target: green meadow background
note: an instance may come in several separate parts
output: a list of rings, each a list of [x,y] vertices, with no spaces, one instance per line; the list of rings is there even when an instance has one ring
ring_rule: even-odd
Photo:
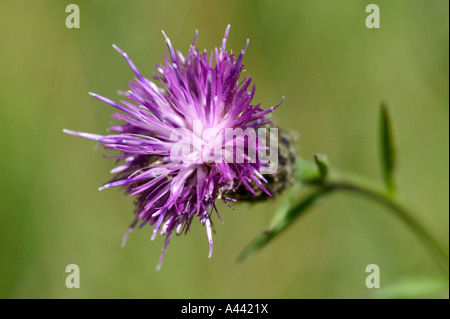
[[[383,296],[365,287],[367,264],[378,264],[381,272],[381,290],[401,286],[401,296],[448,297],[448,285],[439,294],[429,287],[442,276],[425,249],[409,229],[383,207],[353,195],[335,194],[316,207],[265,248],[243,263],[237,265],[236,257],[247,244],[266,227],[282,198],[255,205],[237,204],[235,212],[219,203],[223,224],[216,219],[213,256],[209,259],[205,228],[195,223],[189,235],[173,238],[160,271],[155,270],[163,244],[163,236],[150,242],[151,228],[145,227],[132,233],[125,248],[120,247],[122,237],[133,217],[132,199],[113,189],[100,192],[96,189],[109,179],[114,160],[102,158],[103,152],[91,141],[63,134],[63,128],[103,134],[111,121],[112,108],[88,96],[89,90],[117,100],[117,91],[126,88],[133,75],[125,61],[110,45],[115,44],[127,52],[144,75],[150,76],[167,51],[161,29],[167,33],[175,47],[186,53],[193,38],[195,29],[199,30],[198,47],[210,50],[220,45],[226,25],[232,24],[227,47],[238,53],[248,37],[250,41],[244,60],[247,75],[252,76],[257,86],[255,101],[268,108],[285,95],[285,101],[274,115],[280,126],[300,134],[296,144],[298,155],[308,159],[318,152],[327,153],[334,167],[381,181],[377,139],[379,103],[385,99],[391,106],[399,150],[398,183],[402,200],[449,252],[449,1],[330,1],[241,1],[125,1],[111,0],[81,1],[19,0],[0,3],[0,298],[369,298]],[[80,265],[81,289],[69,289],[65,287],[66,264]],[[67,29],[65,6],[73,2],[80,6],[81,29]],[[365,6],[374,2],[380,6],[381,29],[367,29]]]

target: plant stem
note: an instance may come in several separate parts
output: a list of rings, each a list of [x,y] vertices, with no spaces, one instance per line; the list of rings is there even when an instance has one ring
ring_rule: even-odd
[[[330,180],[313,178],[313,179],[305,180],[301,181],[305,184],[317,186],[326,191],[332,191],[339,190],[352,192],[362,195],[379,203],[390,209],[392,211],[409,226],[412,231],[417,235],[424,245],[434,258],[439,267],[448,279],[449,273],[449,258],[445,251],[435,239],[415,218],[413,214],[409,210],[394,199],[390,193],[384,192],[367,185],[355,181],[339,180]]]

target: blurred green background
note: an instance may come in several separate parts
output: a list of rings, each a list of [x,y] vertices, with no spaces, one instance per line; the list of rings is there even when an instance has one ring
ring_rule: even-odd
[[[155,269],[163,244],[163,237],[150,242],[151,228],[147,227],[132,233],[125,248],[120,247],[122,236],[132,219],[132,200],[116,190],[96,191],[108,178],[114,161],[104,158],[93,142],[63,134],[62,128],[104,134],[114,109],[88,96],[90,90],[116,100],[117,90],[126,88],[133,75],[122,57],[110,47],[114,43],[127,52],[144,75],[150,76],[167,51],[161,31],[165,30],[175,47],[186,53],[197,28],[199,32],[198,47],[210,50],[219,45],[226,25],[232,24],[228,47],[237,53],[249,37],[250,43],[244,61],[247,72],[257,85],[255,101],[267,107],[276,104],[282,95],[287,98],[274,116],[283,128],[300,132],[296,150],[303,158],[311,158],[316,151],[328,154],[333,166],[381,181],[377,144],[379,104],[385,98],[391,105],[400,154],[398,181],[401,198],[449,251],[449,30],[448,1],[375,1],[381,11],[381,29],[367,29],[365,6],[373,1],[116,1],[75,1],[80,6],[81,29],[67,29],[65,6],[74,1],[2,1],[0,8],[0,120],[0,189],[0,298],[369,298],[372,292],[365,286],[365,266],[374,263],[380,267],[382,288],[412,278],[439,277],[440,273],[422,245],[401,222],[380,206],[352,195],[336,194],[311,211],[267,247],[242,264],[234,263],[238,254],[268,223],[281,198],[259,205],[239,204],[235,212],[223,205],[219,207],[224,224],[217,221],[213,256],[209,260],[205,228],[195,224],[189,235],[172,239],[161,272]],[[72,263],[78,264],[81,271],[81,289],[67,289],[65,267]]]

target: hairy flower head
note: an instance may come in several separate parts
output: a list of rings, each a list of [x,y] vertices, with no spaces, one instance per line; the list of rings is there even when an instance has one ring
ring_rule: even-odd
[[[264,110],[260,106],[251,104],[255,91],[255,85],[251,85],[252,78],[239,79],[243,69],[242,61],[249,40],[237,56],[225,50],[229,29],[228,25],[220,47],[209,53],[199,51],[195,46],[197,34],[185,58],[179,51],[175,51],[169,39],[163,32],[170,55],[164,57],[164,64],[158,66],[154,82],[144,77],[124,52],[117,47],[113,46],[126,60],[136,77],[129,85],[129,91],[120,93],[128,100],[122,100],[118,103],[97,94],[89,93],[94,97],[120,110],[112,116],[124,123],[111,126],[109,136],[63,130],[67,133],[98,141],[107,150],[117,150],[118,154],[108,156],[117,158],[118,165],[110,172],[116,175],[112,181],[100,188],[122,187],[128,195],[135,197],[135,218],[124,237],[124,244],[128,235],[137,225],[141,227],[147,224],[153,227],[152,240],[159,234],[167,236],[158,266],[159,269],[172,235],[186,233],[195,218],[205,225],[211,255],[213,247],[212,234],[212,218],[213,212],[219,216],[215,203],[218,198],[228,203],[236,200],[226,195],[244,187],[255,195],[255,185],[269,196],[269,192],[263,185],[266,181],[261,173],[268,172],[269,162],[263,155],[267,149],[265,135],[261,138],[256,131],[271,122],[270,114],[279,104]]]

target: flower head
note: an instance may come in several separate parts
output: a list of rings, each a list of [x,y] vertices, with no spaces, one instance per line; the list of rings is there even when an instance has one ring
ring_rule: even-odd
[[[89,93],[94,97],[120,110],[113,117],[125,123],[110,127],[112,134],[107,136],[63,130],[67,133],[98,141],[108,150],[117,150],[119,154],[112,155],[120,164],[110,172],[116,175],[112,181],[100,188],[122,187],[128,195],[135,197],[135,218],[124,237],[124,241],[136,225],[143,226],[147,224],[153,227],[152,240],[159,234],[167,236],[158,266],[160,267],[172,234],[187,233],[192,221],[197,218],[205,226],[211,254],[213,249],[212,232],[212,213],[216,213],[220,219],[215,203],[217,198],[227,202],[235,200],[226,195],[244,187],[254,194],[255,185],[270,196],[264,185],[266,181],[262,174],[270,162],[260,155],[266,151],[265,139],[258,136],[256,130],[271,122],[269,115],[279,104],[264,110],[259,105],[250,104],[255,92],[255,85],[250,88],[252,79],[244,77],[239,81],[243,68],[242,61],[248,41],[237,57],[225,50],[229,29],[228,25],[220,48],[208,54],[195,48],[197,33],[186,57],[174,50],[169,39],[163,32],[169,52],[169,57],[165,56],[163,65],[157,65],[156,84],[143,76],[126,54],[117,47],[113,46],[125,59],[137,77],[130,83],[128,91],[120,93],[128,99],[118,103],[97,94]]]

